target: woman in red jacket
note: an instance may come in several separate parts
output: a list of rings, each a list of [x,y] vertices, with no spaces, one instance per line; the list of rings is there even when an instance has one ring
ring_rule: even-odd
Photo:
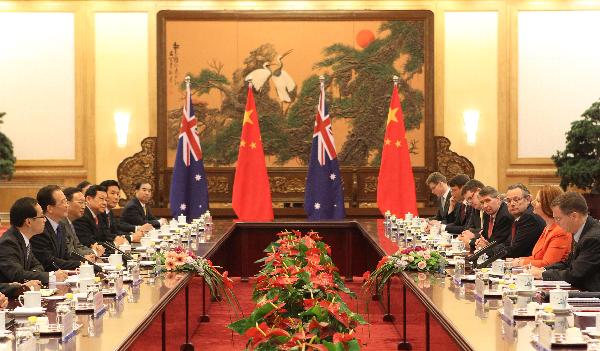
[[[559,195],[563,193],[562,189],[557,186],[545,185],[538,192],[535,199],[532,203],[534,207],[534,213],[540,216],[545,220],[546,224],[545,228],[533,249],[531,256],[518,258],[513,261],[513,266],[521,266],[530,264],[536,267],[544,267],[566,259],[571,250],[572,242],[572,234],[565,231],[556,224],[553,218],[550,203]]]

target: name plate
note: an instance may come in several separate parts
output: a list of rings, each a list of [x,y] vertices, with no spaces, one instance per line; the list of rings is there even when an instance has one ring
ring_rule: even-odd
[[[475,294],[480,297],[484,297],[485,288],[485,284],[486,285],[482,279],[477,278],[475,281]]]
[[[118,276],[115,281],[115,291],[117,296],[120,296],[123,292],[123,280],[122,276]]]
[[[538,342],[541,347],[546,350],[550,350],[551,349],[552,341],[552,329],[548,324],[541,322],[538,327],[539,337]]]
[[[95,293],[93,298],[94,308],[94,315],[96,316],[100,314],[104,309],[105,308],[103,300],[103,295],[101,291]]]
[[[62,319],[62,326],[61,324],[62,333],[61,340],[64,341],[68,340],[68,339],[74,335],[73,325],[74,315],[72,311],[64,315]]]
[[[141,279],[140,275],[140,271],[139,266],[137,266],[132,269],[131,274],[132,280],[132,284],[136,285],[140,283]]]
[[[502,302],[503,300],[503,313],[504,315],[511,324],[514,320],[514,305],[511,299],[505,296],[504,296]]]

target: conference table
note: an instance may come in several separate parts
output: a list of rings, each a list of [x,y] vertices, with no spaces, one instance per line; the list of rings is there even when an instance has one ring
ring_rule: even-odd
[[[425,349],[430,350],[430,324],[433,318],[449,336],[457,349],[470,350],[537,350],[531,342],[534,325],[533,320],[518,320],[514,323],[508,323],[501,317],[502,303],[499,299],[481,300],[475,299],[474,284],[455,282],[450,276],[409,272],[405,272],[399,277],[391,279],[381,295],[372,297],[385,311],[385,320],[396,325],[399,332],[397,345],[391,345],[391,349],[410,349],[415,342],[425,345]],[[332,250],[332,258],[342,276],[347,280],[359,279],[365,271],[374,269],[381,257],[394,253],[399,246],[384,236],[382,221],[378,220],[359,221],[319,222],[291,222],[249,223],[226,221],[215,221],[203,235],[197,237],[189,244],[191,249],[229,271],[229,275],[241,277],[242,283],[259,271],[260,263],[254,262],[264,256],[263,248],[276,239],[276,233],[283,230],[317,231]],[[186,319],[182,325],[186,330],[186,339],[180,341],[185,350],[193,350],[193,345],[188,344],[190,323],[210,323],[208,304],[212,303],[206,289],[195,295],[190,296],[188,286],[194,274],[185,273],[170,273],[153,278],[147,274],[139,285],[126,284],[126,293],[121,299],[105,297],[106,312],[97,317],[86,314],[77,315],[77,322],[82,326],[69,341],[60,342],[58,338],[41,338],[37,340],[35,350],[127,350],[156,317],[162,316],[162,349],[166,350],[165,309],[178,293],[186,291]],[[424,314],[425,328],[414,329],[405,319],[412,308]],[[201,317],[196,321],[190,321],[188,315],[189,299],[201,299]],[[15,350],[15,340],[0,339],[0,350]],[[571,317],[571,322],[578,326],[591,325],[594,321],[590,319]],[[419,302],[419,306],[407,305],[407,297],[410,293]],[[48,303],[49,321],[54,321],[53,304]]]

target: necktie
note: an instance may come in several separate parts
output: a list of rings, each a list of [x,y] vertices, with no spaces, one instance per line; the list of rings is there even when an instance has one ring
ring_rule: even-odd
[[[511,246],[512,246],[516,232],[516,221],[513,221],[511,229]]]
[[[96,215],[94,218],[96,226],[98,226],[98,225],[99,221],[98,223],[98,218]]]
[[[144,216],[147,217],[147,210],[145,206],[143,208],[144,212]]]
[[[62,256],[62,252],[64,247],[64,237],[63,235],[61,226],[59,225],[56,230],[57,250],[58,248],[59,256]]]
[[[461,223],[464,223],[465,219],[466,211],[466,205],[464,204],[461,205],[460,217]]]
[[[29,258],[31,253],[31,249],[29,244],[27,244],[26,247],[25,268],[27,271],[29,268]]]
[[[495,220],[495,215],[491,215],[490,218],[488,225],[488,234],[487,232],[488,239],[490,239],[493,231],[493,228]]]

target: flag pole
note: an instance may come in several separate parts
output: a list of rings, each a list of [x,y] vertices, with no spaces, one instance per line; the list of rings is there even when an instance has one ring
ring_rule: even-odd
[[[252,77],[250,76],[248,76],[246,80],[246,81],[249,85],[249,88],[252,88],[253,84],[252,86]]]
[[[320,85],[322,86],[324,85],[325,77],[322,75],[319,76]]]
[[[396,75],[393,75],[393,81],[395,86],[397,86],[399,79],[400,78]]]
[[[190,83],[191,79],[189,75],[185,77],[185,82],[187,90],[188,89],[190,88]]]

